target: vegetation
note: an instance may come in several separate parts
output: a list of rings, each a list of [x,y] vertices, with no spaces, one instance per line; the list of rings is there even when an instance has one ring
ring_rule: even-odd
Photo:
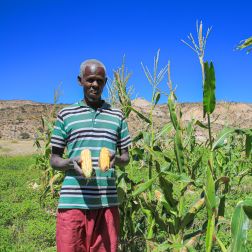
[[[57,200],[51,200],[49,197],[47,203],[47,208],[41,208],[39,201],[39,197],[41,194],[41,188],[40,183],[41,171],[35,168],[35,156],[21,157],[2,157],[0,159],[0,187],[1,191],[0,202],[0,251],[26,252],[29,251],[56,251],[55,246],[55,217],[57,202]]]
[[[140,131],[132,140],[131,157],[130,164],[125,168],[117,168],[117,179],[121,220],[120,251],[230,251],[235,252],[252,250],[252,233],[250,229],[252,214],[252,200],[251,196],[252,184],[252,129],[247,129],[226,127],[216,134],[212,132],[211,126],[212,120],[211,115],[215,109],[215,92],[216,80],[213,62],[205,62],[204,56],[209,29],[204,38],[202,22],[197,27],[197,42],[190,33],[189,39],[192,44],[185,42],[198,55],[202,74],[202,115],[206,118],[207,122],[192,120],[185,125],[182,121],[182,112],[178,109],[176,93],[171,78],[170,63],[159,69],[159,50],[154,60],[153,73],[142,63],[143,70],[153,90],[152,94],[151,109],[148,115],[142,114],[131,106],[130,95],[132,88],[127,87],[130,77],[125,68],[125,60],[120,68],[115,71],[111,89],[113,103],[120,105],[126,117],[135,112],[144,125],[144,130]],[[1,230],[1,250],[24,251],[53,251],[55,244],[55,219],[54,215],[58,194],[62,180],[64,174],[54,171],[49,164],[50,149],[49,145],[55,110],[52,110],[49,117],[43,119],[43,130],[38,137],[36,144],[41,151],[37,158],[1,158],[1,170],[0,185],[4,192],[1,196]],[[162,94],[167,96],[167,112],[171,120],[157,132],[153,118],[153,112]],[[198,126],[208,131],[208,136],[205,142],[198,142],[195,132]],[[159,85],[167,75],[169,93],[159,89]],[[32,185],[36,182],[39,187],[37,191]],[[38,196],[43,204],[39,206]],[[29,166],[36,161],[36,166]]]

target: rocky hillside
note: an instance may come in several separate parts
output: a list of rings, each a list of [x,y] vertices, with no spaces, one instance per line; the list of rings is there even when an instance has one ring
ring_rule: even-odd
[[[52,109],[52,105],[24,100],[9,100],[11,101],[0,100],[0,116],[1,120],[0,139],[34,139],[37,130],[42,128],[41,115],[47,116]],[[216,132],[226,125],[243,128],[252,128],[252,104],[220,102],[217,105],[214,113],[212,117],[213,125],[213,131]],[[182,119],[185,124],[193,118],[206,123],[202,118],[202,107],[201,103],[181,103],[177,105],[181,110],[183,115]],[[157,129],[161,127],[165,123],[170,121],[168,114],[167,104],[157,106],[154,112],[154,118]],[[144,125],[134,113],[132,112],[128,121],[131,134],[135,135]],[[132,105],[139,111],[144,114],[147,114],[151,107],[149,102],[143,99],[137,99],[132,101]],[[197,135],[198,139],[204,138],[207,132],[198,127],[197,130]],[[58,105],[58,109],[63,107],[67,105]]]

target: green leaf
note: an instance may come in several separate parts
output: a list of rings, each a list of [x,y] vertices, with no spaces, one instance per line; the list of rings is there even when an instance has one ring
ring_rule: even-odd
[[[180,126],[178,122],[175,106],[174,100],[175,100],[174,96],[174,92],[171,92],[171,93],[168,98],[168,107],[170,115],[171,120],[174,128],[176,130],[180,128]]]
[[[178,203],[176,199],[174,199],[173,194],[173,186],[172,182],[171,182],[162,176],[160,176],[159,179],[160,187],[164,194],[164,196],[166,200],[169,204],[171,207],[175,207],[177,204]]]
[[[153,214],[151,210],[144,208],[141,204],[141,209],[142,211],[145,215],[147,220],[147,224],[146,239],[152,239],[153,237],[153,233],[154,233],[153,229],[155,225],[155,218],[153,218]]]
[[[156,92],[154,96],[154,106],[157,104],[160,99],[160,95],[161,97],[160,92]]]
[[[235,209],[234,213],[232,217],[231,224],[231,236],[232,240],[231,247],[231,252],[244,252],[245,250],[245,246],[247,239],[247,235],[249,220],[245,213],[243,209],[243,201],[242,201],[238,203]]]
[[[218,137],[217,136],[217,140],[213,143],[212,150],[218,149],[219,148],[223,146],[224,146],[225,142],[225,138],[226,140],[227,138],[230,134],[234,133],[235,129],[229,128],[224,128],[220,133]]]
[[[208,165],[207,170],[207,177],[205,193],[206,204],[208,213],[209,217],[210,216],[214,213],[216,206],[215,186],[214,180],[212,175],[210,167]]]
[[[156,141],[161,137],[166,134],[168,134],[172,129],[172,124],[170,123],[168,123],[164,125],[160,132],[156,135],[155,140]]]
[[[132,193],[132,196],[135,197],[145,191],[150,188],[155,181],[157,177],[157,176],[151,179],[146,182],[142,183],[138,185],[136,190]]]
[[[246,156],[247,158],[250,157],[251,152],[252,148],[252,136],[248,134],[246,134],[246,140],[245,144],[246,148]]]
[[[208,220],[206,236],[206,252],[211,252],[212,246],[213,237],[214,233],[215,225],[215,215],[213,212],[211,216],[209,216]]]
[[[151,123],[151,121],[140,112],[138,111],[132,107],[129,108],[134,112],[142,119],[146,122],[149,123]]]
[[[252,198],[248,198],[244,200],[243,203],[243,209],[246,214],[248,217],[248,218],[252,220]]]
[[[222,242],[218,237],[216,234],[216,239],[218,244],[220,247],[222,252],[227,252],[227,250]]]
[[[140,132],[132,139],[132,143],[133,143],[137,142],[143,138],[143,134],[142,131]]]
[[[198,120],[194,123],[197,125],[201,127],[201,128],[208,129],[208,126],[204,124]]]
[[[215,93],[215,73],[213,63],[211,62],[209,67],[208,61],[204,63],[205,78],[204,82],[203,99],[203,104],[204,118],[206,114],[210,114],[214,111],[216,102]]]
[[[203,198],[201,199],[200,199],[191,207],[190,208],[183,218],[181,222],[181,228],[184,228],[190,223],[194,220],[194,218],[198,212],[202,209],[205,203],[205,199]]]
[[[176,158],[178,169],[179,172],[184,172],[184,160],[183,147],[181,137],[181,132],[180,130],[176,130],[176,132],[174,142],[174,150]]]

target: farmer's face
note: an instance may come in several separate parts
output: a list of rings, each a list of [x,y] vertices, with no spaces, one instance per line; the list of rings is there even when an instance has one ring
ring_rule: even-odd
[[[99,64],[95,63],[91,63],[86,66],[86,67],[83,73],[82,72],[82,77],[78,78],[81,85],[84,89],[84,94],[85,98],[92,102],[99,101],[101,97],[103,90],[107,80],[104,68]]]

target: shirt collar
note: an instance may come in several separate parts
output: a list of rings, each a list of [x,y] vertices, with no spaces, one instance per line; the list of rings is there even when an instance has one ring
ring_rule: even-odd
[[[103,102],[101,107],[97,108],[98,110],[101,109],[108,109],[112,106],[106,102],[104,101],[106,100],[102,100],[102,102]],[[92,107],[88,106],[84,99],[78,102],[78,104],[79,106],[91,108]]]

